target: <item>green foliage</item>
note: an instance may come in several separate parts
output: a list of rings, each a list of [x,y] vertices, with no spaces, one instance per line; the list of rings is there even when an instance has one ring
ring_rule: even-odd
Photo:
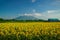
[[[7,35],[5,36],[1,35],[0,38],[0,40],[60,40],[58,37],[60,36],[58,34],[55,38],[55,36],[46,35],[42,35],[38,37],[36,36],[31,36],[31,38],[27,37],[24,35],[17,35],[19,36],[13,35]]]

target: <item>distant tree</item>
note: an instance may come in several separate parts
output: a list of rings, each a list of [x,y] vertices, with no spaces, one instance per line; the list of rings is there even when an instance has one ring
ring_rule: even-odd
[[[5,19],[0,18],[0,21],[3,21]]]
[[[52,18],[47,20],[50,22],[58,22],[59,20],[60,19]]]

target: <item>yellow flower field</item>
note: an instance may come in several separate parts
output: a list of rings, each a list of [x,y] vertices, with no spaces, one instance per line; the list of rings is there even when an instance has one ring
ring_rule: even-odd
[[[60,22],[23,22],[19,23],[15,22],[17,23],[0,23],[0,40],[60,40]]]

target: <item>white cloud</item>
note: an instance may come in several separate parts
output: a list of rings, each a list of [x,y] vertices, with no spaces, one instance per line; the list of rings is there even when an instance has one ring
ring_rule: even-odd
[[[36,2],[36,0],[32,0],[32,3]]]
[[[49,10],[48,13],[54,13],[56,11],[52,10]]]
[[[60,10],[48,10],[42,13],[37,13],[35,17],[36,17],[40,19],[48,20],[50,18],[56,18],[60,20]]]
[[[34,16],[41,16],[43,15],[39,13],[35,13]]]
[[[20,16],[33,16],[37,18],[46,20],[50,18],[58,18],[60,21],[60,10],[48,10],[42,13],[38,13],[36,12],[31,14],[30,12],[30,14],[26,13],[24,14],[20,14]]]
[[[26,13],[24,14],[19,14],[19,16],[34,16],[31,14]]]
[[[26,13],[24,14],[19,14],[19,16],[35,16],[33,17],[43,16],[39,13],[31,13],[33,14],[29,13],[31,14]]]
[[[28,16],[34,16],[32,14],[28,14],[26,13],[23,15]]]
[[[43,14],[47,19],[50,18],[56,18],[60,19],[60,10],[50,10],[43,13]]]
[[[50,10],[46,12],[50,13],[54,14],[53,13],[55,14],[58,13],[56,14],[60,13],[60,10]]]

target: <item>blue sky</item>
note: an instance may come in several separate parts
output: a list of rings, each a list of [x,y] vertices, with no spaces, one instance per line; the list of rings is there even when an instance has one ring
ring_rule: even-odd
[[[60,0],[0,0],[0,18],[9,19],[9,18],[13,18],[23,15],[28,15],[32,16],[33,15],[35,17],[43,19],[53,18],[57,18],[60,19]]]

